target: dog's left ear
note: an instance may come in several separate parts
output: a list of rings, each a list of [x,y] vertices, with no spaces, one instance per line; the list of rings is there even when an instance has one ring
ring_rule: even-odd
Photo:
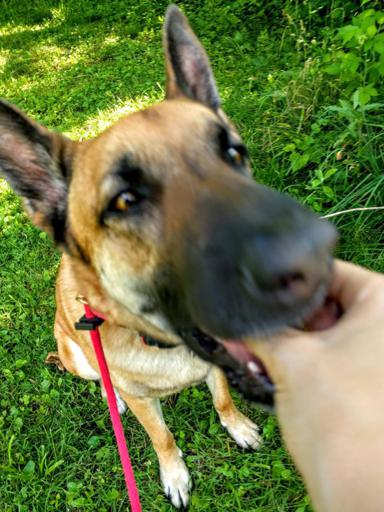
[[[183,94],[190,98],[202,103],[216,111],[220,105],[220,100],[214,78],[207,55],[204,49],[190,27],[186,18],[175,5],[170,5],[167,10],[164,27],[164,43],[167,73],[167,90],[166,94],[167,98],[173,98]]]
[[[65,245],[66,229],[66,210],[68,179],[71,172],[71,164],[74,151],[75,143],[60,135],[49,131],[40,125],[31,120],[22,112],[12,105],[4,101],[0,101],[0,170],[12,187],[24,200],[26,209],[34,223],[53,237],[58,244]]]

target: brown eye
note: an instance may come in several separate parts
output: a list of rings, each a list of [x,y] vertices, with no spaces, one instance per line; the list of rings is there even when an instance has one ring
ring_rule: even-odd
[[[227,155],[229,160],[233,165],[240,166],[244,165],[245,161],[244,149],[243,151],[232,146],[227,149]]]
[[[233,162],[234,163],[238,165],[240,165],[242,161],[242,157],[241,155],[235,148],[231,147],[227,150],[228,155]]]
[[[118,195],[116,199],[115,200],[115,210],[121,212],[127,212],[131,207],[136,205],[140,200],[140,197],[139,197],[132,192],[130,191],[125,191]]]

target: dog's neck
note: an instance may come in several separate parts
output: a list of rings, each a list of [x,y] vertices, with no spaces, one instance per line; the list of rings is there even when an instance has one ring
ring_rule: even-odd
[[[132,313],[125,307],[111,297],[103,288],[98,277],[96,272],[91,265],[84,263],[79,259],[64,253],[62,264],[65,264],[67,271],[71,273],[74,282],[76,282],[76,291],[73,295],[73,301],[79,296],[83,296],[93,310],[103,315],[107,320],[108,324],[126,328],[149,336],[157,340],[172,344],[180,344],[180,338],[174,335],[164,332],[144,319]]]

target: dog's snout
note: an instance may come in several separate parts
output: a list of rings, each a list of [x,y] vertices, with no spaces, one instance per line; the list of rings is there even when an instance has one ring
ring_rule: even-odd
[[[249,181],[230,176],[210,184],[209,192],[200,197],[193,206],[193,213],[179,225],[184,229],[180,244],[172,246],[173,265],[177,272],[180,288],[185,297],[189,315],[195,324],[212,335],[224,338],[238,338],[251,333],[268,332],[294,324],[321,301],[330,280],[332,264],[332,251],[337,239],[336,231],[330,223],[321,219],[288,197]]]
[[[274,236],[270,234],[264,234],[256,233],[252,239],[247,241],[244,245],[239,267],[247,292],[251,294],[264,294],[266,298],[270,297],[288,305],[303,301],[310,297],[318,283],[326,277],[329,270],[330,255],[336,240],[336,233],[333,227],[328,223],[314,218],[305,227],[302,232],[298,231],[294,236]]]

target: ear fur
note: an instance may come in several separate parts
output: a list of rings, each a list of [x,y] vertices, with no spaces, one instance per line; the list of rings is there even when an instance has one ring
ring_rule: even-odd
[[[58,134],[52,133],[40,125],[31,120],[21,111],[4,100],[0,100],[0,172],[5,177],[12,187],[25,201],[26,208],[33,221],[37,226],[46,231],[60,244],[65,244],[66,232],[66,210],[68,182],[71,172],[71,164],[74,151],[75,143]]]
[[[190,27],[186,18],[178,8],[174,5],[170,5],[167,10],[164,27],[164,44],[167,73],[167,98],[177,97],[181,94],[202,103],[216,111],[220,105],[220,100],[214,78],[206,52]]]

